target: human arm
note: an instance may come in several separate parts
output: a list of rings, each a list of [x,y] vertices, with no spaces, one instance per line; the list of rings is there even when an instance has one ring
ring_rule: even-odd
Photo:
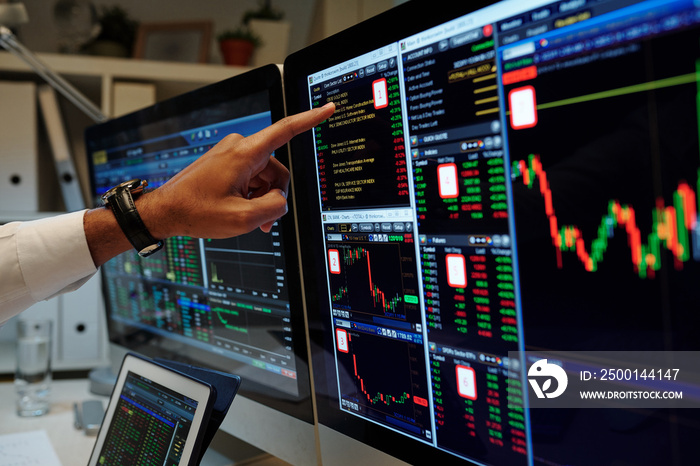
[[[229,135],[209,151],[158,189],[140,196],[136,201],[136,206],[144,223],[154,238],[163,239],[174,236],[186,236],[208,238],[227,238],[249,232],[258,227],[268,232],[273,223],[287,211],[286,199],[290,172],[270,154],[295,136],[310,129],[329,117],[335,108],[332,104],[286,118],[259,132],[245,138],[239,135]],[[89,210],[85,216],[85,233],[92,257],[97,268],[112,257],[133,248],[120,229],[112,212],[105,208]]]
[[[58,294],[76,289],[87,281],[97,270],[89,253],[83,229],[83,221],[85,210],[26,222],[13,222],[0,227],[0,325],[10,318],[39,301],[48,299]]]
[[[246,138],[239,135],[230,135],[160,188],[140,196],[135,202],[139,213],[152,236],[160,240],[177,235],[207,238],[227,238],[248,232],[258,227],[268,232],[275,221],[286,213],[289,172],[270,154],[294,136],[311,128],[329,117],[334,111],[333,104],[286,118],[263,130]],[[37,302],[79,287],[105,262],[132,247],[120,228],[112,211],[102,207],[87,211],[77,212],[31,222],[15,223],[0,227],[0,325],[6,320]]]

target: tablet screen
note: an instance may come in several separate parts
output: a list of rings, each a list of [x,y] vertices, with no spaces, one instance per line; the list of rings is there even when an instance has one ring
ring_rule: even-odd
[[[197,449],[198,430],[204,427],[202,423],[209,397],[209,387],[150,362],[127,356],[124,363],[94,450],[89,464],[110,465],[141,464],[186,465]],[[142,369],[151,365],[147,372]]]

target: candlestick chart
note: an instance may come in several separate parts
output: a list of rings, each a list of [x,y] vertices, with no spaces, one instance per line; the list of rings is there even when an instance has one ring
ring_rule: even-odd
[[[532,154],[527,159],[513,162],[512,173],[531,189],[538,189],[542,196],[549,225],[552,244],[556,251],[558,268],[562,268],[562,253],[570,251],[574,253],[587,271],[592,272],[597,271],[599,263],[603,261],[609,245],[609,239],[615,235],[616,230],[623,230],[627,237],[632,268],[641,278],[653,278],[662,265],[662,250],[667,250],[672,254],[674,267],[679,270],[691,257],[692,236],[696,234],[697,227],[698,206],[696,192],[686,181],[680,181],[673,195],[672,205],[666,205],[666,201],[661,197],[657,198],[656,205],[651,212],[652,222],[651,231],[644,240],[636,219],[638,214],[635,206],[623,204],[613,198],[609,201],[607,211],[602,213],[596,237],[592,239],[588,245],[579,228],[575,225],[560,225],[553,203],[553,196],[546,173],[538,155]]]
[[[630,270],[641,279],[654,279],[666,264],[676,270],[682,270],[689,261],[700,261],[700,226],[698,222],[698,127],[700,88],[698,81],[699,60],[672,61],[663,52],[676,45],[673,38],[665,38],[649,46],[646,52],[659,65],[653,71],[644,68],[644,56],[641,48],[631,48],[615,63],[596,58],[586,65],[590,73],[609,73],[612,67],[620,70],[620,80],[613,86],[588,82],[552,90],[550,86],[554,79],[575,79],[571,69],[561,69],[554,73],[541,75],[531,81],[540,94],[531,104],[541,116],[536,124],[526,129],[513,128],[510,132],[511,172],[514,187],[523,185],[532,191],[539,191],[558,268],[566,268],[568,255],[575,257],[586,272],[598,272],[609,257],[626,255]],[[628,252],[618,251],[624,245],[612,239],[617,236],[625,236]],[[585,228],[581,217],[583,208],[589,224]],[[603,193],[593,202],[587,202],[595,193]],[[553,190],[553,176],[559,176]],[[525,89],[520,83],[513,91]],[[569,179],[577,188],[566,184]]]
[[[429,424],[428,391],[424,370],[425,360],[421,345],[366,333],[359,331],[349,330],[347,334],[347,352],[339,352],[338,362],[343,366],[344,375],[341,379],[341,392],[348,408],[381,418],[390,417],[404,423],[416,426],[425,426]],[[377,364],[377,360],[382,360],[383,364]]]
[[[417,278],[414,259],[411,255],[412,243],[376,243],[368,242],[354,244],[330,245],[328,252],[330,265],[331,301],[335,307],[387,317],[405,320],[409,311],[418,311],[417,287]]]

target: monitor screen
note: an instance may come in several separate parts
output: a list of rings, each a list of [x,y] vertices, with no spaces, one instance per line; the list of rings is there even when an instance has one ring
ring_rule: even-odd
[[[147,356],[178,360],[234,373],[242,377],[241,394],[307,422],[312,422],[306,343],[293,216],[284,216],[267,235],[259,230],[231,239],[211,239],[180,237],[166,239],[163,251],[142,259],[132,250],[108,262],[102,268],[110,341]],[[281,73],[278,67],[270,65],[188,93],[133,113],[90,128],[86,132],[86,146],[89,160],[93,194],[96,199],[111,187],[123,181],[138,178],[149,181],[149,189],[157,188],[229,134],[251,135],[284,116]],[[273,154],[286,165],[287,159],[286,146]]]
[[[472,462],[476,464],[686,464],[696,456],[693,438],[698,432],[696,410],[636,407],[590,408],[582,404],[553,409],[534,409],[527,351],[555,351],[573,355],[645,351],[668,356],[700,348],[697,340],[700,267],[700,238],[698,226],[698,71],[700,64],[700,11],[695,1],[540,0],[469,4],[438,9],[426,2],[411,2],[290,56],[284,64],[289,113],[335,102],[338,110],[309,136],[292,142],[292,165],[303,244],[302,252],[319,423],[407,462],[425,453],[437,462]],[[542,385],[551,394],[565,388],[559,380]],[[569,369],[567,355],[549,364]],[[321,442],[322,456],[333,455]]]

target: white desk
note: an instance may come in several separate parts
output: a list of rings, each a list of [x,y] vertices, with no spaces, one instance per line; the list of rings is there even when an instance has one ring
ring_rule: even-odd
[[[74,416],[73,403],[91,399],[101,399],[105,408],[109,398],[95,395],[89,392],[87,381],[83,379],[53,381],[52,386],[50,411],[47,415],[29,418],[17,416],[15,409],[15,394],[13,382],[0,383],[0,434],[5,434],[41,430],[45,430],[63,466],[79,466],[86,465],[94,445],[95,437],[87,436],[74,428]]]
[[[95,441],[95,436],[87,436],[81,431],[74,428],[74,414],[73,403],[93,399],[101,399],[106,410],[108,398],[90,393],[87,379],[73,379],[69,380],[53,380],[52,385],[50,413],[43,416],[27,418],[17,416],[15,409],[15,394],[13,382],[0,382],[0,434],[7,434],[41,430],[45,430],[63,466],[83,466],[87,464]],[[232,466],[237,463],[230,458],[219,453],[210,447],[201,461],[201,466]],[[263,455],[252,460],[240,461],[249,466],[290,466],[285,462],[269,455]],[[222,438],[218,443],[227,443],[228,439]],[[218,433],[211,446],[217,443]]]

